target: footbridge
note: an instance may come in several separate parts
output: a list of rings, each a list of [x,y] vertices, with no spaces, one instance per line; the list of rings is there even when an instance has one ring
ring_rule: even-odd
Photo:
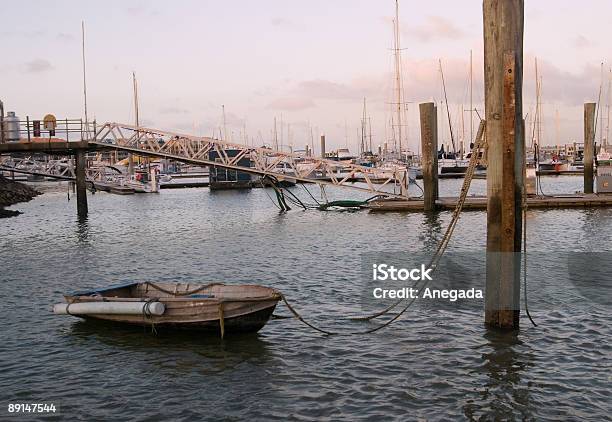
[[[279,180],[287,180],[304,183],[313,183],[353,189],[396,197],[406,198],[409,184],[406,166],[396,165],[382,168],[362,166],[350,163],[279,151],[264,147],[255,147],[207,137],[201,137],[162,130],[118,123],[105,123],[97,129],[92,139],[88,140],[89,147],[98,150],[120,150],[137,155],[158,157],[205,166],[213,166],[255,175],[273,177]],[[247,157],[252,165],[246,166],[241,164]],[[397,192],[389,192],[391,185]]]

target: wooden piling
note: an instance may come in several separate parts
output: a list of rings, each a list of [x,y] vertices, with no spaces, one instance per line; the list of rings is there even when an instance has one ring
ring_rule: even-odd
[[[433,211],[436,207],[436,201],[439,195],[438,190],[438,162],[437,158],[438,148],[437,125],[437,106],[432,102],[419,104],[421,135],[421,161],[423,181],[423,189],[424,211]]]
[[[4,106],[2,101],[0,101],[0,144],[4,143]]]
[[[321,158],[325,159],[326,153],[326,140],[325,135],[321,135],[320,140]]]
[[[85,169],[86,163],[85,150],[78,150],[75,152],[76,170],[75,168],[76,182],[77,206],[77,213],[79,217],[86,216],[88,212]]]
[[[524,0],[483,0],[485,100],[486,132],[488,149],[487,188],[487,232],[485,322],[488,327],[518,329],[520,302],[520,261],[522,222],[521,216],[523,185],[523,163],[524,139],[522,119],[522,83]]]
[[[584,193],[588,194],[593,192],[593,172],[594,150],[594,140],[595,136],[594,131],[596,103],[584,103],[584,154],[583,158],[584,170]]]
[[[320,144],[321,154],[321,158],[324,159],[326,158],[326,140],[325,135],[322,134],[320,137]],[[326,172],[323,168],[322,172],[322,176],[325,177],[326,177]]]

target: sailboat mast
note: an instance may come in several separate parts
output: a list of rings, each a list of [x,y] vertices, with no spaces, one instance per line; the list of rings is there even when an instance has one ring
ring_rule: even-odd
[[[348,126],[346,118],[345,121],[345,146],[348,150],[349,149],[348,130]]]
[[[369,150],[371,154],[373,150],[372,147],[372,133],[371,118],[368,117],[369,129]]]
[[[277,124],[276,117],[274,117],[274,149],[277,150],[278,150],[278,141]]]
[[[473,53],[471,49],[470,52],[470,142],[474,142],[473,128],[473,111],[474,110],[473,101]]]
[[[460,108],[461,112],[460,114],[461,116],[461,129],[460,150],[460,159],[464,160],[464,147],[465,129],[464,114],[463,112],[464,108],[463,103]]]
[[[279,146],[282,150],[284,143],[284,128],[283,119],[283,115],[281,112],[280,117],[280,144]]]
[[[222,105],[222,109],[223,127],[223,140],[225,141],[229,140],[227,139],[227,135],[226,118],[224,105]]]
[[[540,91],[539,80],[538,67],[537,56],[535,59],[535,70],[536,92],[536,103],[534,117],[534,128],[533,137],[532,141],[535,149],[537,149],[539,142],[539,135],[540,131],[539,127],[540,113]]]
[[[555,142],[558,147],[560,144],[560,118],[559,111],[560,110],[556,109],[555,114],[555,132],[556,130],[555,137]]]
[[[364,96],[363,105],[363,111],[361,125],[361,151],[359,152],[363,153],[366,151],[367,137],[366,133],[367,127],[366,128],[367,123],[366,110],[366,99]]]
[[[82,60],[83,82],[84,103],[85,125],[85,130],[87,134],[89,130],[88,112],[87,107],[87,97],[86,76],[86,72],[85,49],[85,32],[84,21],[82,21]]]
[[[138,95],[137,78],[136,80],[135,72],[132,72],[133,78],[133,91],[134,103],[135,119],[135,123],[136,127],[139,127],[139,112]]]
[[[610,132],[610,105],[612,98],[612,67],[609,72],[608,87],[608,91],[607,106],[606,104],[607,111],[606,136],[604,145],[607,146],[608,144]]]
[[[441,59],[439,59],[439,67],[441,76],[445,102],[446,106],[448,121],[449,128],[452,145],[453,149],[453,153],[456,153],[456,148],[452,126],[450,112],[449,107],[446,90],[445,83],[442,66]]]
[[[402,100],[401,89],[402,91],[401,74],[401,53],[400,46],[399,23],[399,0],[396,0],[394,33],[394,42],[395,46],[394,50],[395,56],[396,90],[396,111],[397,115],[396,119],[398,139],[399,149],[398,151],[401,158],[402,146],[402,118],[401,114]]]
[[[600,145],[601,147],[603,133],[602,126],[602,120],[603,118],[601,110],[601,99],[603,87],[604,75],[604,64],[602,61],[601,66],[601,70],[600,85],[597,103],[597,109],[596,116],[595,120],[596,124],[595,132],[597,132],[597,128],[599,127],[600,135]]]
[[[539,80],[538,89],[538,149],[541,144],[542,142],[542,103],[541,99],[542,93],[542,76],[540,76],[538,82]]]
[[[314,138],[312,125],[311,125],[309,121],[310,132],[311,148],[311,152],[312,150],[311,156],[314,155]]]

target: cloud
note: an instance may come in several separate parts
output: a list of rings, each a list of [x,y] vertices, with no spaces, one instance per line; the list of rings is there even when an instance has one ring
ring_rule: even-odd
[[[282,97],[274,100],[268,104],[267,108],[279,110],[294,111],[302,110],[316,106],[312,99],[308,98],[298,97]]]
[[[54,69],[50,62],[44,59],[36,59],[31,61],[24,64],[25,68],[25,72],[30,73],[39,73],[48,71]]]
[[[445,18],[438,16],[428,16],[425,21],[421,26],[416,26],[408,29],[404,29],[404,33],[411,37],[423,42],[429,42],[437,39],[452,40],[456,40],[465,37],[466,33],[461,29]]]
[[[343,83],[321,79],[308,80],[300,82],[294,88],[295,93],[303,97],[315,98],[329,100],[360,100],[365,96],[379,97],[380,93],[380,88],[381,78],[377,78],[363,77]]]
[[[4,31],[0,32],[0,38],[20,37],[29,38],[40,38],[46,35],[46,31],[42,30],[31,30],[25,31],[20,30],[16,31]]]
[[[152,9],[147,3],[141,3],[131,6],[129,6],[126,10],[128,14],[135,17],[140,16],[154,16],[158,15],[157,10]]]
[[[291,22],[288,20],[284,18],[278,17],[274,17],[276,18],[272,18],[271,21],[272,26],[280,26],[291,25]]]
[[[165,114],[188,114],[189,110],[183,108],[177,107],[165,107],[160,109],[160,113]]]
[[[305,26],[303,24],[295,22],[286,18],[280,17],[275,17],[270,20],[270,22],[273,27],[280,28],[296,30],[303,30]]]
[[[582,35],[579,34],[579,35],[574,38],[573,38],[571,42],[573,46],[579,49],[586,48],[592,46],[593,44],[591,41]]]
[[[61,41],[69,42],[73,41],[75,37],[72,34],[61,32],[59,33],[58,33],[56,38]]]
[[[600,83],[600,67],[595,64],[587,64],[577,73],[573,73],[563,70],[554,64],[548,61],[538,58],[538,67],[539,75],[542,79],[542,100],[544,103],[549,102],[556,102],[571,106],[577,106],[582,104],[586,101],[592,101],[596,100]],[[529,55],[525,55],[524,62],[524,96],[530,99],[535,97],[535,81],[534,56]]]

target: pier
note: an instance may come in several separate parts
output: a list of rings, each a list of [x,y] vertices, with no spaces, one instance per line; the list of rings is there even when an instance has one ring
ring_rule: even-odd
[[[530,209],[596,208],[599,207],[612,207],[612,195],[608,194],[576,194],[572,195],[556,195],[533,197],[526,198],[526,206]],[[421,212],[426,211],[424,200],[399,200],[387,200],[373,201],[362,207],[373,212]],[[463,206],[463,210],[478,210],[482,211],[487,209],[487,197],[483,196],[472,196],[467,198]],[[440,197],[435,202],[437,210],[453,210],[457,203],[458,197]]]

